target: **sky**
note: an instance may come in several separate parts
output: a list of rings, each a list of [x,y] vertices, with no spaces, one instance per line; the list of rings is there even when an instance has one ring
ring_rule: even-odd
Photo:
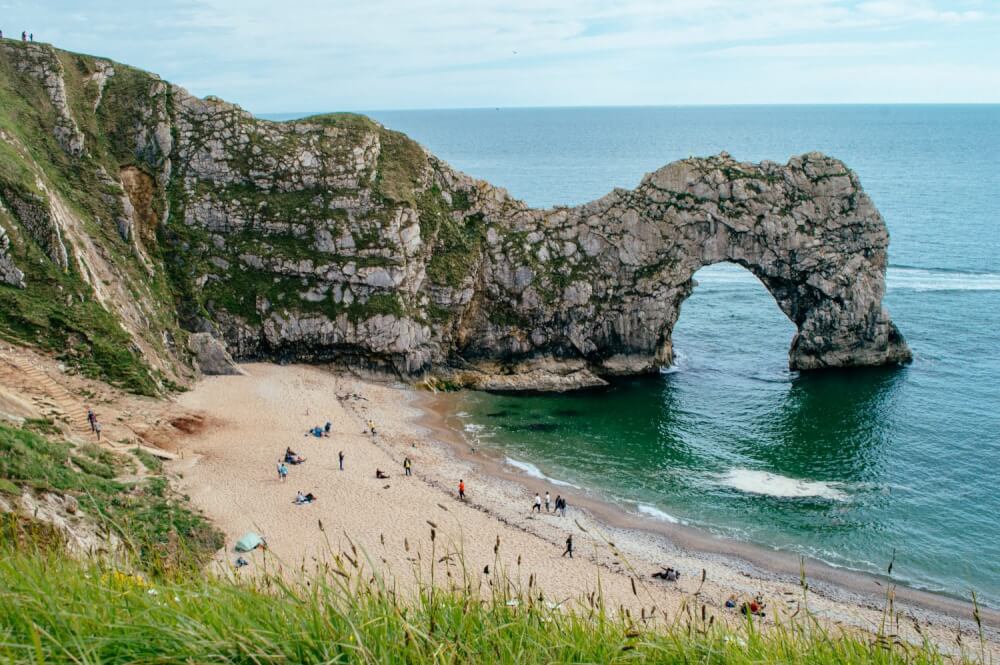
[[[25,30],[64,49],[99,55],[152,71],[200,96],[213,94],[258,113],[470,107],[812,103],[1000,103],[1000,0],[451,0],[271,0],[90,0],[0,0],[0,27],[9,38]]]

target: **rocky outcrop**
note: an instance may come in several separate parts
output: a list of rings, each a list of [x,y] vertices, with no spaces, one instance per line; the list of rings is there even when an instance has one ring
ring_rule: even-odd
[[[91,97],[72,108],[95,108],[95,122],[117,152],[92,165],[103,190],[101,204],[150,277],[168,274],[180,323],[192,333],[218,333],[236,358],[331,362],[406,376],[433,373],[477,387],[562,389],[601,384],[610,375],[650,372],[673,361],[672,329],[699,267],[726,261],[744,266],[760,279],[798,330],[789,353],[789,366],[800,370],[906,362],[911,353],[882,306],[888,239],[885,224],[855,175],[841,161],[813,152],[783,164],[739,162],[728,155],[678,161],[646,176],[635,190],[616,190],[597,201],[573,208],[531,209],[502,190],[454,171],[409,139],[359,115],[337,114],[284,123],[261,121],[239,108],[214,98],[199,99],[150,75],[117,64],[79,59]],[[38,77],[55,107],[68,109],[47,73]],[[28,49],[16,70],[35,73],[40,56]],[[218,350],[207,335],[196,338],[197,355]],[[121,180],[107,176],[114,161]],[[58,110],[56,136],[66,121]],[[32,217],[17,213],[28,229]],[[80,169],[92,158],[80,155]]]
[[[206,375],[238,375],[243,373],[238,367],[222,342],[218,340],[209,333],[205,332],[191,334],[188,339],[188,347],[194,357],[196,365],[201,372]]]
[[[47,94],[56,113],[56,118],[52,132],[60,146],[70,155],[79,156],[83,154],[85,138],[70,110],[63,76],[64,72],[56,50],[45,44],[24,44],[0,43],[0,49],[6,50],[5,57],[12,57],[18,71],[37,80]]]
[[[4,228],[0,225],[0,283],[19,288],[25,288],[24,274],[15,264],[13,258],[10,254],[10,240]]]

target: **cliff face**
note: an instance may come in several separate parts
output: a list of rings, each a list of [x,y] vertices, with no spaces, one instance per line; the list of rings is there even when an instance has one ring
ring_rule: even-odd
[[[677,162],[647,176],[634,191],[617,190],[597,201],[575,208],[531,209],[499,189],[456,172],[408,139],[358,115],[332,115],[285,123],[265,122],[222,100],[197,98],[142,71],[37,45],[4,42],[0,47],[0,156],[11,162],[0,171],[0,281],[0,296],[25,315],[0,317],[0,333],[23,340],[31,334],[29,293],[99,305],[127,338],[134,365],[160,384],[189,377],[188,333],[201,333],[191,348],[204,349],[209,335],[222,339],[236,358],[323,360],[414,377],[429,372],[477,387],[558,389],[599,384],[602,376],[650,371],[672,360],[671,330],[698,268],[721,261],[738,262],[759,277],[798,329],[789,356],[796,370],[905,362],[910,352],[882,306],[888,235],[883,221],[853,173],[838,161],[813,152],[780,165],[740,163],[724,155]]]

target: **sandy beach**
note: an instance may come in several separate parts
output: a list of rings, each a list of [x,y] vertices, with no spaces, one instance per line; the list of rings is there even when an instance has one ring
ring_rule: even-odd
[[[524,476],[481,451],[475,451],[443,424],[448,402],[406,385],[368,381],[319,367],[246,364],[243,376],[205,377],[170,405],[170,411],[193,425],[179,429],[166,445],[182,457],[171,464],[180,490],[226,533],[227,545],[214,564],[229,572],[236,558],[232,544],[247,531],[257,531],[267,538],[269,553],[253,552],[248,571],[274,565],[295,570],[354,548],[400,590],[412,589],[419,576],[427,580],[433,548],[439,579],[459,578],[458,551],[474,583],[487,590],[500,565],[512,582],[566,608],[588,611],[599,588],[609,609],[670,621],[694,611],[725,621],[740,620],[738,613],[723,604],[733,593],[743,600],[760,593],[767,602],[767,621],[800,613],[804,607],[831,626],[875,630],[883,622],[887,584],[882,580],[807,564],[808,594],[800,587],[798,559],[715,539],[689,529],[654,523],[582,495],[569,494],[567,517],[530,511],[534,492],[557,494],[566,489]],[[970,605],[939,596],[898,588],[890,632],[917,643],[926,635],[945,648],[956,648],[956,635],[979,642]],[[275,467],[287,446],[307,459],[304,464],[291,466],[287,480],[281,483]],[[663,565],[682,572],[676,584],[650,578]],[[997,644],[997,614],[983,611],[989,641]],[[293,504],[297,490],[314,493],[319,499],[310,505]],[[331,437],[313,438],[306,430],[331,422]],[[562,556],[569,535],[573,536],[575,557]],[[457,499],[458,481],[465,480],[467,501]],[[404,476],[403,459],[413,461],[413,476]],[[365,431],[369,419],[377,426],[375,437]],[[344,471],[338,468],[338,451],[344,451]],[[376,468],[390,476],[376,480]]]

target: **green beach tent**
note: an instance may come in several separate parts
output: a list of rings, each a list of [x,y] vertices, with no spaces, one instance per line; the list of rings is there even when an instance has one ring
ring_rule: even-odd
[[[243,552],[248,552],[253,550],[259,546],[263,545],[265,541],[259,534],[252,532],[248,532],[237,541],[235,547],[236,551]]]

